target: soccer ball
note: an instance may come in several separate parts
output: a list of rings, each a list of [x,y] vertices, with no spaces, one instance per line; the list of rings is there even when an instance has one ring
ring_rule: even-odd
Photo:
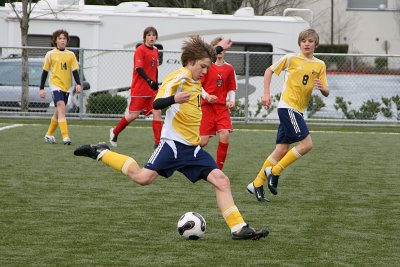
[[[186,239],[193,240],[197,240],[204,236],[206,229],[206,222],[204,218],[201,214],[194,212],[186,212],[186,213],[182,215],[178,221],[177,226],[178,232],[180,236]]]

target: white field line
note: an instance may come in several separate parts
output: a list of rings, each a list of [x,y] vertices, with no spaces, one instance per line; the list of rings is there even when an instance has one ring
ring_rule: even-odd
[[[394,135],[400,135],[400,133],[392,132],[372,132],[364,131],[366,132],[350,131],[337,131],[331,130],[327,131],[319,130],[314,131],[309,129],[310,133],[324,133],[343,134],[371,134]],[[277,130],[272,130],[254,129],[234,129],[234,131],[238,131],[249,132],[253,131],[258,132],[256,131],[265,132],[277,132]]]
[[[0,127],[0,131],[6,130],[9,129],[23,126],[23,124],[15,124],[11,125],[2,127]]]
[[[352,131],[339,131],[331,130],[327,131],[319,130],[316,131],[310,130],[310,133],[320,133],[341,134],[369,134],[396,135],[400,135],[400,133],[392,132],[384,132]],[[277,129],[275,130],[265,129],[234,129],[234,133],[236,131],[241,132],[239,131],[246,132],[269,132],[276,133]],[[80,128],[108,128],[108,129],[113,126],[98,125],[100,126],[94,125],[68,125],[68,127],[75,128],[75,127]],[[1,126],[0,131],[3,130],[16,127],[23,126],[40,126],[43,124],[15,124],[8,126],[2,127]],[[132,126],[134,125],[126,127],[129,128],[150,129],[153,127],[150,124],[147,128],[147,126]]]

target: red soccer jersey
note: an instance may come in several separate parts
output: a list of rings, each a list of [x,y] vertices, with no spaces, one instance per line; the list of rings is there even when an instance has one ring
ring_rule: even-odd
[[[139,74],[136,70],[139,67],[143,68],[148,77],[154,81],[156,81],[157,77],[158,59],[158,50],[155,46],[151,49],[142,44],[143,45],[138,46],[134,54],[134,65],[133,76],[131,86],[131,96],[152,96],[157,94],[157,91],[151,89],[151,88],[144,78],[141,76]]]
[[[226,105],[227,93],[232,90],[237,90],[237,83],[235,71],[233,66],[226,62],[220,66],[213,63],[201,80],[203,88],[207,93],[212,95],[216,95],[218,98],[214,104],[221,104]],[[203,100],[202,105],[210,104],[208,102]]]

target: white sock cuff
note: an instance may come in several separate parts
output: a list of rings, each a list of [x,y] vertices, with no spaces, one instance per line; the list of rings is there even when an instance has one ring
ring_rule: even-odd
[[[270,156],[267,158],[273,165],[275,165],[279,162],[277,161]]]
[[[235,226],[231,228],[231,233],[232,233],[236,232],[240,230],[245,226],[248,224],[244,223],[241,223],[237,225],[235,225]]]
[[[108,149],[104,149],[106,150],[102,150],[97,157],[96,161],[97,160],[98,161],[103,157],[105,153],[109,151]]]
[[[297,150],[294,146],[292,149],[292,150],[294,154],[295,154],[297,158],[300,158],[302,156]]]
[[[223,214],[222,214],[225,220],[226,220],[228,216],[232,213],[236,211],[238,211],[238,209],[236,205],[234,205],[230,207],[225,210],[224,210]]]
[[[125,175],[127,175],[129,170],[129,168],[131,164],[136,162],[135,160],[129,157],[125,162],[123,166],[122,167],[121,172]]]

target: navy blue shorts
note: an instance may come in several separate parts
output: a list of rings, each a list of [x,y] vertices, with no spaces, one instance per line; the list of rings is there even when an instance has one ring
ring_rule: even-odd
[[[303,114],[292,109],[282,108],[278,108],[278,115],[280,120],[280,124],[278,128],[277,136],[276,140],[276,144],[291,144],[302,140],[309,135],[309,131],[304,119]]]
[[[206,179],[208,175],[213,169],[217,169],[218,167],[210,154],[199,146],[190,146],[182,144],[182,143],[170,140],[162,140],[144,167],[148,169],[156,171],[160,176],[169,177],[176,171],[178,171],[185,175],[193,183],[201,179]]]
[[[57,106],[57,102],[60,101],[64,101],[65,105],[67,105],[69,94],[68,92],[64,92],[60,90],[54,90],[56,91],[52,91],[52,95],[53,101],[55,106]]]

